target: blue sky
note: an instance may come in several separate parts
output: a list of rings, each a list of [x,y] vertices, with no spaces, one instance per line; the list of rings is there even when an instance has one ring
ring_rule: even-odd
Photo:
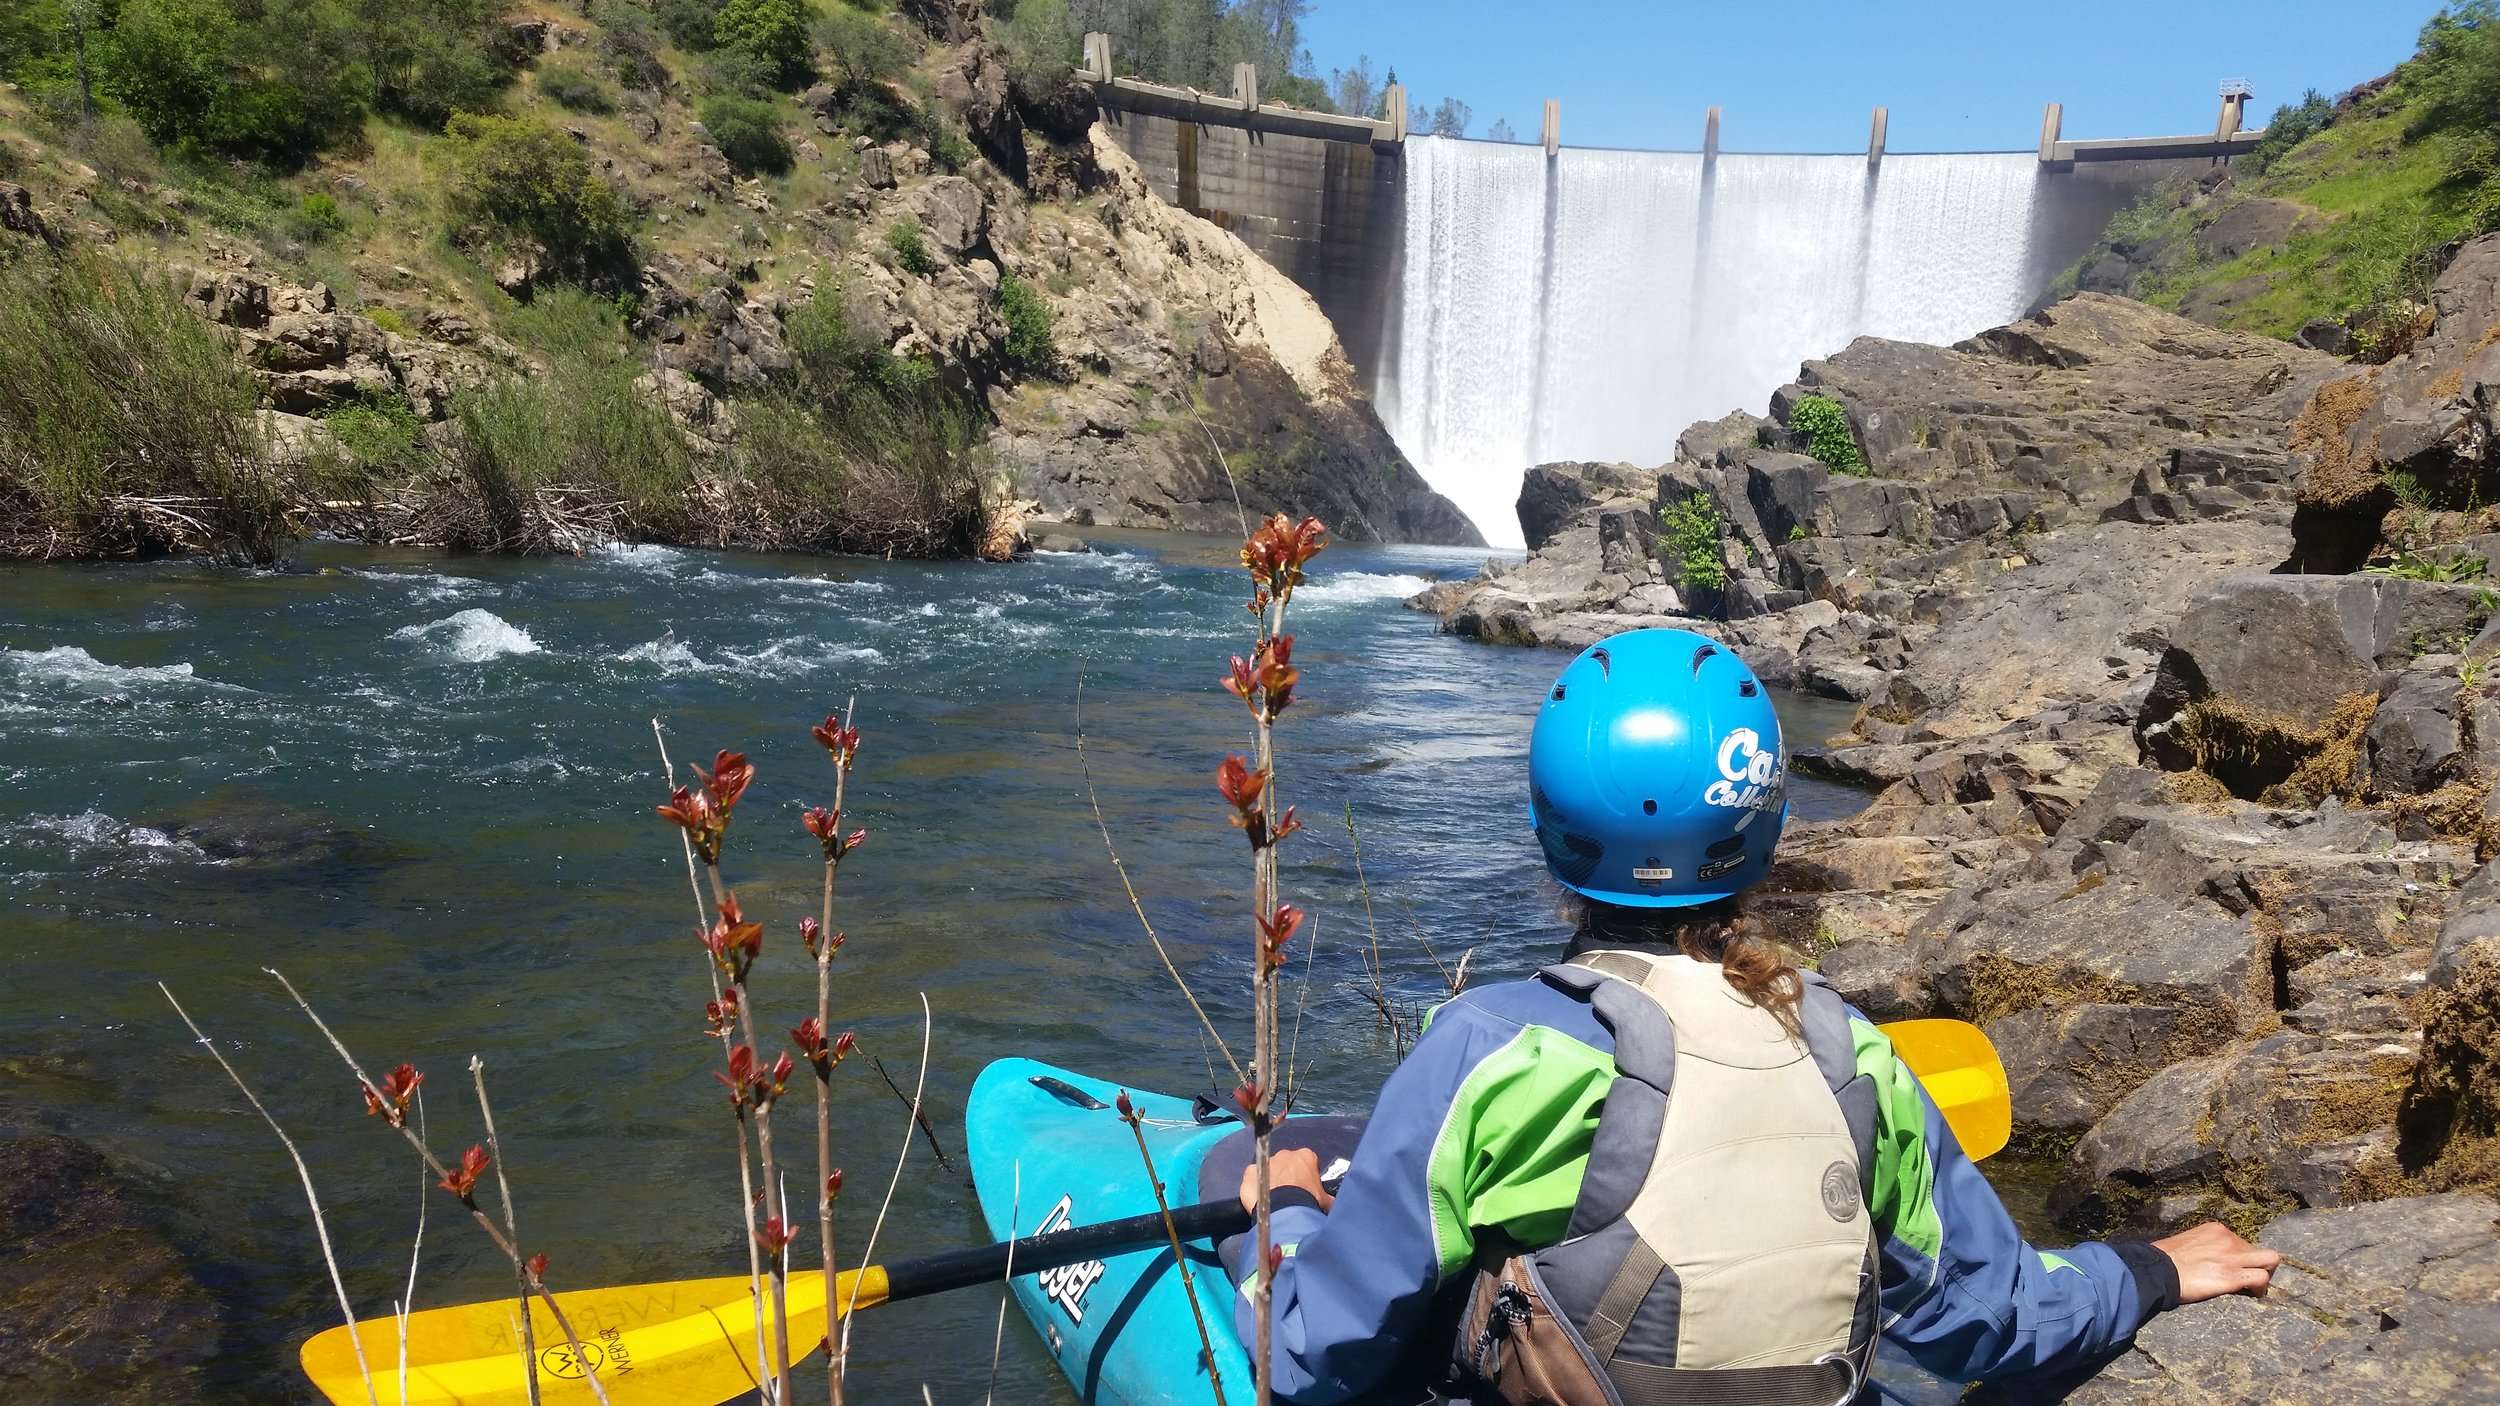
[[[2255,88],[2250,125],[2313,86],[2330,96],[2409,57],[2418,25],[2439,7],[2424,0],[2095,1],[2091,3],[1762,0],[1752,3],[1642,3],[1638,0],[1317,0],[1302,29],[1321,73],[1368,53],[1376,74],[1393,65],[1413,98],[1459,97],[1472,104],[1478,137],[1499,116],[1533,141],[1545,97],[1560,98],[1565,144],[1697,149],[1706,107],[1722,106],[1724,150],[1827,151],[1863,149],[1873,106],[1889,106],[1889,150],[2028,150],[2036,145],[2043,104],[2063,101],[2067,138],[2163,135],[2212,129],[2221,79],[2244,78]]]

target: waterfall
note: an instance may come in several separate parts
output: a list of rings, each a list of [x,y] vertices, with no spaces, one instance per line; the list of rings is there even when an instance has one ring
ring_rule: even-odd
[[[1701,155],[1565,149],[1550,162],[1539,147],[1417,137],[1406,142],[1406,208],[1398,345],[1377,393],[1383,415],[1405,455],[1496,544],[1518,545],[1515,496],[1526,466],[1571,458],[1663,464],[1687,425],[1741,408],[1758,411],[1804,360],[1834,353],[1861,334],[1942,344],[2016,317],[2030,299],[2028,246],[2038,162],[2031,154],[1889,155],[1872,171],[1861,156]]]

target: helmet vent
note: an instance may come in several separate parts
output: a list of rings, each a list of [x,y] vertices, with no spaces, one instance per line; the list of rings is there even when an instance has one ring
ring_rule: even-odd
[[[1706,852],[1707,858],[1718,859],[1742,851],[1745,841],[1743,835],[1732,835],[1708,845]]]
[[[1644,815],[1656,815],[1658,808],[1656,799],[1645,799],[1642,804]]]
[[[1756,697],[1760,689],[1754,679],[1746,679],[1739,684],[1738,691],[1741,697],[1750,698]]]
[[[1565,686],[1558,682],[1554,687],[1551,695],[1552,701],[1563,701],[1565,697]]]
[[[1611,657],[1609,651],[1602,647],[1591,650],[1591,656],[1599,665],[1604,676],[1611,679]]]
[[[1538,836],[1546,854],[1549,865],[1556,877],[1566,884],[1576,886],[1586,883],[1604,856],[1604,847],[1598,840],[1585,836],[1560,832],[1554,827],[1541,827]]]
[[[1691,665],[1692,671],[1697,678],[1705,660],[1719,653],[1715,645],[1705,644],[1696,650],[1692,658]]]

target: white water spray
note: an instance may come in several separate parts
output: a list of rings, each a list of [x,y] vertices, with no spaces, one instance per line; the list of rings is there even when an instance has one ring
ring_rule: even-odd
[[[1707,167],[1698,154],[1565,150],[1550,162],[1536,146],[1419,138],[1406,143],[1406,221],[1398,351],[1377,395],[1386,421],[1407,457],[1497,545],[1519,545],[1515,498],[1526,466],[1571,458],[1663,464],[1688,425],[1741,408],[1758,411],[1804,360],[1836,352],[1858,335],[1947,343],[2017,316],[2036,291],[2026,283],[2037,162],[2031,154],[1889,155],[1872,171],[1861,156],[1722,155]]]

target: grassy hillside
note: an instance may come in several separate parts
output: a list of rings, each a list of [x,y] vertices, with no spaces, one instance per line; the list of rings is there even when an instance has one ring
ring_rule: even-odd
[[[2222,183],[2181,181],[2156,191],[2113,220],[2102,245],[2069,271],[2061,286],[2123,292],[2217,325],[2289,338],[2321,319],[2351,330],[2355,355],[2381,357],[2413,326],[2442,250],[2460,238],[2500,227],[2500,20],[2488,0],[2443,9],[2424,29],[2418,54],[2377,86],[2366,85],[2332,106],[2313,92],[2304,103],[2279,109],[2258,152],[2238,159]]]

